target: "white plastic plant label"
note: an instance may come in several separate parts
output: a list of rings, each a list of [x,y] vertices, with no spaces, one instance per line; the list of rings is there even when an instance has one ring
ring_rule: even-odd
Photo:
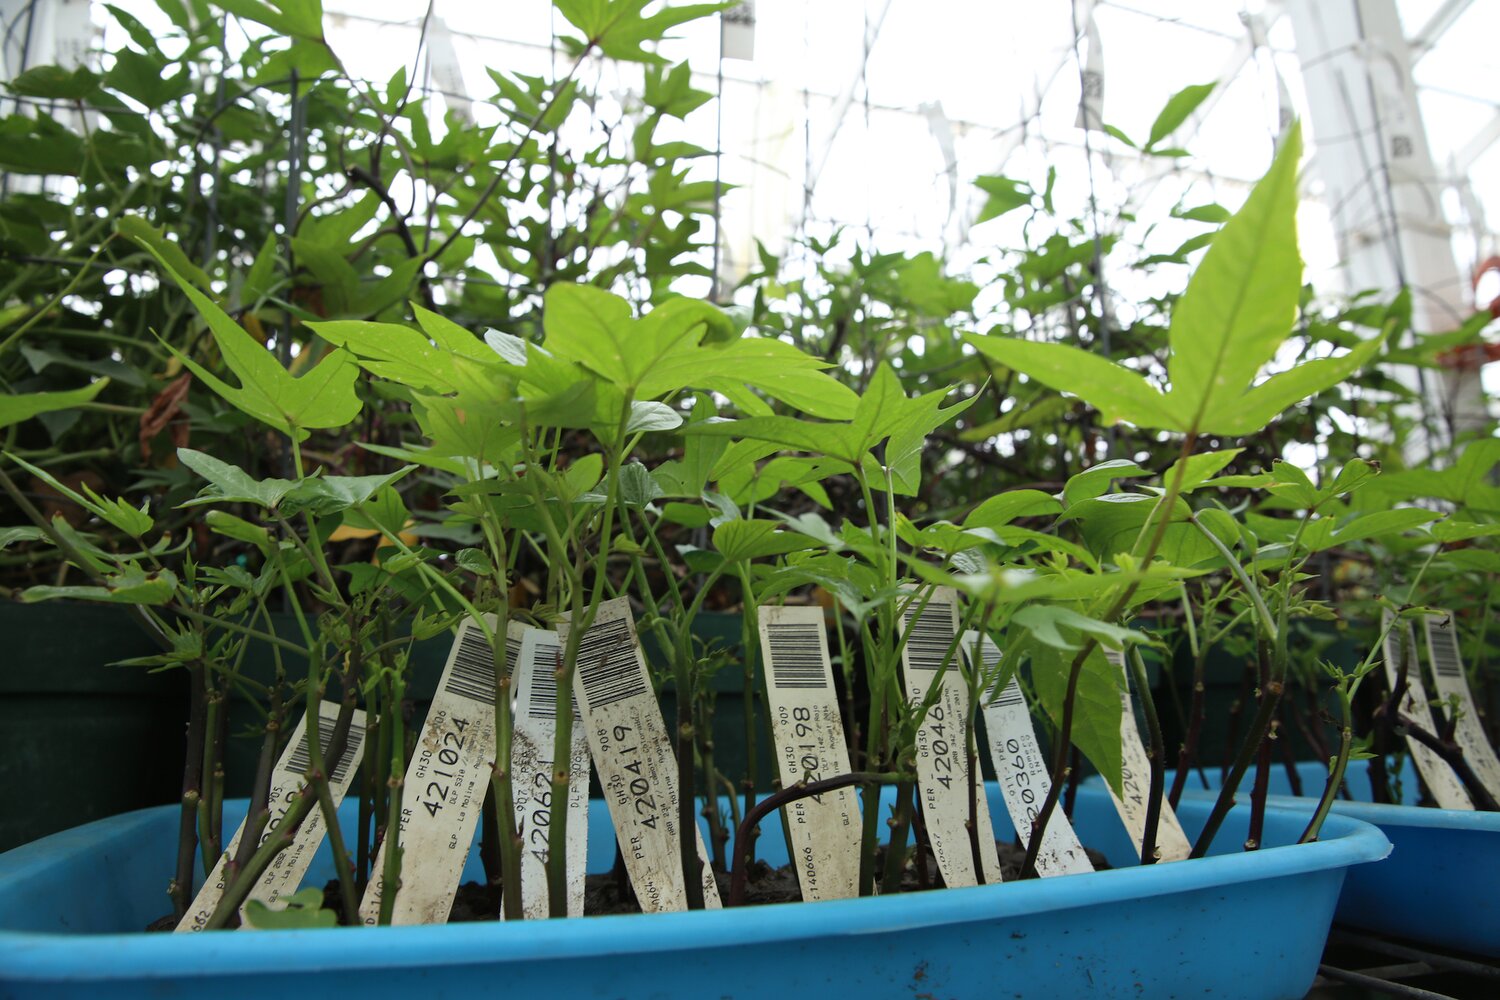
[[[1130,834],[1135,850],[1139,853],[1145,833],[1148,808],[1147,799],[1150,789],[1150,760],[1138,729],[1122,650],[1101,645],[1106,659],[1118,669],[1121,695],[1122,794],[1117,795],[1110,789],[1118,813]],[[1191,853],[1191,844],[1164,793],[1160,805],[1157,835],[1157,862],[1169,862],[1187,859]]]
[[[1401,713],[1432,731],[1432,716],[1429,708],[1430,702],[1421,673],[1414,630],[1409,622],[1397,627],[1391,627],[1391,612],[1385,611],[1382,619],[1385,630],[1384,663],[1387,680],[1391,691],[1395,690],[1401,674],[1404,660],[1406,665],[1406,690],[1399,709]],[[1471,798],[1451,766],[1434,751],[1408,734],[1406,742],[1419,775],[1440,808],[1463,810],[1473,810]]]
[[[1013,675],[1005,686],[983,706],[990,755],[1012,823],[1023,842],[1030,837],[1032,826],[1051,788],[1048,765],[1036,738],[1032,718],[1018,681]],[[1037,875],[1044,877],[1089,872],[1094,870],[1067,816],[1059,809],[1048,822],[1035,861]],[[973,629],[964,633],[963,647],[970,664],[990,672],[1000,664],[1001,651],[992,640]]]
[[[553,807],[552,796],[553,760],[556,729],[557,672],[562,662],[562,647],[556,631],[526,627],[516,666],[516,715],[512,754],[512,767],[516,821],[522,841],[522,908],[526,919],[546,919],[549,915],[549,899],[546,869]],[[587,820],[590,767],[587,737],[574,698],[567,824],[568,916],[581,916],[583,912],[588,834]]]
[[[679,911],[688,908],[679,849],[677,763],[637,638],[627,597],[600,603],[593,623],[580,639],[576,660],[575,689],[594,763],[599,774],[628,874],[643,912]],[[702,837],[695,823],[697,850],[700,859],[705,907],[713,909],[722,905]],[[559,621],[558,633],[562,642],[568,641],[569,622]]]
[[[247,897],[269,905],[297,889],[327,831],[321,810],[315,805],[303,820],[291,843],[277,854]],[[293,798],[305,782],[304,774],[312,766],[305,713],[297,724],[273,772],[268,799],[271,815],[256,847],[267,841],[286,813]],[[175,931],[202,931],[227,888],[226,867],[237,851],[245,828],[243,821]],[[360,762],[365,730],[365,713],[354,710],[341,759],[333,765],[329,777],[330,794],[336,807],[345,797]],[[331,763],[326,759],[340,707],[338,703],[324,701],[320,707],[319,743],[326,768]],[[241,929],[249,928],[241,908]]]
[[[1500,761],[1488,740],[1464,672],[1456,631],[1450,613],[1442,617],[1425,618],[1426,637],[1434,678],[1434,685],[1440,697],[1456,703],[1458,715],[1454,730],[1454,739],[1463,751],[1464,758],[1479,781],[1492,796],[1500,800]]]
[[[403,786],[399,845],[401,853],[400,881],[391,910],[392,925],[447,923],[489,784],[495,756],[495,681],[493,651],[478,624],[469,619],[461,625],[406,772]],[[383,894],[384,842],[374,861],[372,877],[360,906],[360,920],[369,926],[378,923]],[[505,660],[507,671],[513,674],[524,626],[514,622],[508,624]],[[496,627],[494,618],[487,618],[492,629]]]
[[[937,587],[926,590],[908,589],[902,614],[902,658],[908,703],[914,706],[923,702],[935,681],[941,693],[927,712],[916,734],[918,792],[922,805],[922,816],[938,867],[948,888],[979,885],[968,827],[970,787],[974,788],[978,851],[985,884],[999,883],[1002,878],[985,791],[977,767],[971,776],[967,756],[969,706],[967,686],[958,667],[959,653],[954,644],[958,622],[957,592],[952,588]]]
[[[822,607],[763,607],[758,610],[761,651],[767,680],[768,708],[780,778],[784,788],[851,772],[846,739],[835,692]],[[855,897],[858,893],[861,825],[857,794],[852,786],[797,800],[783,809],[804,901]]]

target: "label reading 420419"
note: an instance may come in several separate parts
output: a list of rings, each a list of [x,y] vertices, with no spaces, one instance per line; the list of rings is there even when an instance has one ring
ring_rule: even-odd
[[[677,763],[641,654],[627,597],[600,603],[593,624],[579,639],[576,666],[577,699],[624,861],[644,913],[687,909],[687,901],[679,848]],[[709,909],[722,906],[702,838],[695,825],[696,845],[701,864],[704,902]],[[570,624],[559,622],[559,637],[566,643]]]

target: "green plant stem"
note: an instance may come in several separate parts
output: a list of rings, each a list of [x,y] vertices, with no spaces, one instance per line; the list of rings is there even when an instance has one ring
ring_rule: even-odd
[[[1098,643],[1097,637],[1084,636],[1083,645],[1070,665],[1061,721],[1059,725],[1050,777],[1051,786],[1033,823],[1021,874],[1023,878],[1035,877],[1036,859],[1045,831],[1055,809],[1067,776],[1067,761],[1072,742],[1072,731],[1076,698],[1083,665]],[[1157,523],[1139,563],[1143,571],[1149,569],[1164,539],[1176,502],[1180,496],[1187,463],[1196,442],[1196,433],[1188,433],[1185,438],[1174,476],[1152,514]],[[1130,582],[1118,596],[1102,620],[1113,622],[1125,611],[1141,582],[1137,579]],[[1155,511],[1160,511],[1160,518],[1155,518]]]
[[[1154,864],[1158,860],[1157,841],[1163,798],[1165,763],[1165,749],[1162,731],[1144,663],[1138,648],[1132,647],[1127,654],[1136,690],[1146,720],[1149,737],[1148,753],[1150,766],[1149,789],[1143,836],[1140,848],[1142,865]]]
[[[742,673],[746,766],[746,774],[741,787],[744,812],[748,814],[755,804],[755,790],[758,767],[758,731],[756,721],[756,700],[760,692],[755,682],[759,631],[758,616],[758,605],[748,564],[741,562],[738,566],[743,598],[742,603]],[[747,864],[754,860],[759,827],[751,827],[743,840],[736,839],[736,854]]]
[[[40,307],[36,309],[30,317],[0,343],[0,354],[4,353],[12,344],[22,337],[77,288],[94,263],[114,239],[117,234],[110,234],[84,263],[66,286]]]
[[[912,817],[912,801],[915,783],[910,777],[900,777],[896,783],[896,799],[893,815],[888,822],[891,832],[886,855],[881,887],[882,894],[891,895],[899,893],[906,857],[906,843]]]
[[[1271,616],[1257,586],[1227,547],[1194,516],[1189,519],[1222,555],[1254,608],[1263,633],[1271,649],[1269,670],[1258,701],[1258,709],[1243,743],[1222,783],[1219,796],[1190,854],[1191,858],[1204,857],[1233,805],[1236,792],[1258,751],[1261,742],[1267,737],[1284,688],[1287,666],[1286,631],[1283,616],[1279,621]],[[1311,520],[1310,516],[1301,521],[1288,551],[1294,553],[1307,524]],[[1284,617],[1289,598],[1284,593],[1280,608]],[[1290,587],[1291,579],[1284,579],[1282,587]],[[1295,575],[1289,571],[1284,578]]]
[[[193,881],[193,861],[197,839],[196,821],[202,793],[202,772],[206,727],[206,708],[204,673],[201,663],[189,664],[190,688],[189,718],[180,810],[176,871],[169,891],[174,907],[174,915],[179,922],[185,914],[191,897]]]
[[[390,762],[387,781],[388,795],[383,844],[382,894],[376,922],[385,927],[391,923],[394,904],[399,889],[403,857],[400,842],[400,821],[403,798],[404,775],[406,770],[404,729],[400,709],[405,693],[405,681],[398,673],[392,673],[389,680],[390,686],[387,704],[392,707],[389,723],[389,742]]]

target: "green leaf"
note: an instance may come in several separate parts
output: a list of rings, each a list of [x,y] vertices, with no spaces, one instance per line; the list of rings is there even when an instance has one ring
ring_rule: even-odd
[[[1021,489],[1004,492],[992,497],[980,504],[963,521],[964,528],[998,528],[1009,524],[1018,518],[1060,513],[1063,505],[1054,497],[1039,490]]]
[[[99,77],[83,65],[73,69],[65,69],[56,65],[44,65],[28,69],[13,77],[7,84],[8,89],[15,94],[51,100],[66,101],[80,101],[90,97],[98,90]]]
[[[392,473],[364,476],[316,476],[303,479],[285,496],[284,503],[288,511],[310,510],[318,516],[329,516],[367,503],[378,493],[416,469],[417,465],[408,465]]]
[[[1234,436],[1257,433],[1290,406],[1341,383],[1369,362],[1380,348],[1385,339],[1382,335],[1363,342],[1343,355],[1303,363],[1292,369],[1275,375],[1236,398],[1232,404],[1216,405],[1205,412],[1199,429],[1204,432]]]
[[[1085,660],[1081,670],[1074,707],[1072,741],[1112,787],[1118,790],[1123,766],[1121,737],[1122,707],[1118,669],[1108,662],[1100,648],[1096,645]],[[1068,673],[1074,654],[1032,640],[1028,645],[1031,658],[1031,680],[1040,704],[1055,724],[1060,724],[1066,699]]]
[[[1162,484],[1170,484],[1176,481],[1180,465],[1182,468],[1181,492],[1188,493],[1208,482],[1239,455],[1244,449],[1231,449],[1193,454],[1186,459],[1177,461],[1161,476]]]
[[[16,424],[40,414],[72,408],[91,401],[109,384],[109,378],[102,378],[80,389],[62,391],[0,396],[0,427]]]
[[[1064,485],[1063,497],[1069,509],[1084,500],[1101,496],[1107,492],[1112,482],[1118,478],[1129,478],[1151,476],[1150,472],[1136,463],[1120,458],[1099,463],[1070,477]]]
[[[208,527],[214,532],[252,545],[264,553],[270,554],[273,544],[269,532],[262,527],[222,510],[211,510],[206,513],[204,520]]]
[[[1430,526],[1428,530],[1436,541],[1446,543],[1500,535],[1500,524],[1484,524],[1467,521],[1459,521],[1446,519]]]
[[[278,256],[277,234],[273,231],[268,233],[250,268],[246,273],[241,293],[243,301],[248,305],[253,304],[271,295],[276,282],[276,267]]]
[[[12,454],[6,453],[6,457],[56,491],[107,523],[132,536],[137,538],[149,531],[154,524],[154,520],[146,512],[145,505],[138,509],[122,499],[107,499],[100,496],[86,483],[82,485],[82,495],[44,469],[29,463]]]
[[[619,469],[619,493],[621,501],[630,507],[641,508],[664,495],[645,466],[637,461],[631,461]]]
[[[1317,505],[1320,499],[1320,494],[1308,476],[1300,467],[1280,459],[1273,461],[1272,472],[1275,482],[1267,487],[1267,491],[1292,503],[1301,508],[1312,509]]]
[[[675,6],[663,4],[657,12],[647,17],[642,13],[652,0],[554,0],[555,9],[584,35],[585,42],[600,49],[606,55],[617,60],[656,63],[667,62],[664,58],[643,48],[644,42],[661,42],[672,27],[735,6],[734,2]]]
[[[146,503],[137,509],[122,498],[107,499],[98,495],[88,484],[84,482],[82,489],[92,503],[92,509],[108,523],[132,537],[139,538],[153,527],[155,521],[146,511]]]
[[[978,176],[973,183],[988,196],[985,204],[975,221],[976,225],[998,217],[1016,209],[1030,205],[1034,192],[1029,184],[1002,176]]]
[[[316,887],[309,887],[292,894],[282,897],[283,907],[274,908],[259,900],[253,899],[247,901],[244,908],[246,920],[253,928],[265,930],[277,930],[336,927],[338,923],[337,915],[331,910],[322,909],[323,891]]]
[[[1122,647],[1128,643],[1142,641],[1142,634],[1131,629],[1110,624],[1087,616],[1064,606],[1044,604],[1031,604],[1020,609],[1011,617],[1011,622],[1027,630],[1036,641],[1061,650],[1076,650],[1082,647],[1082,640],[1074,632],[1087,634],[1101,640],[1107,640],[1113,647]],[[1066,627],[1069,631],[1065,634],[1058,626]]]
[[[1381,471],[1379,465],[1359,458],[1354,458],[1347,462],[1340,470],[1330,485],[1319,491],[1320,501],[1355,492],[1379,475]]]
[[[46,535],[40,528],[29,525],[24,525],[0,528],[0,552],[18,542],[34,542],[46,540]]]
[[[1302,265],[1298,250],[1295,221],[1297,167],[1302,147],[1299,129],[1293,128],[1286,136],[1269,171],[1256,185],[1242,209],[1220,230],[1173,310],[1169,334],[1171,353],[1168,370],[1173,387],[1169,397],[1180,428],[1225,433],[1246,433],[1219,430],[1220,423],[1247,423],[1235,418],[1243,407],[1242,394],[1291,331],[1300,298]]]
[[[773,521],[735,519],[722,522],[713,531],[713,545],[728,563],[738,562],[778,555],[810,547],[807,539],[797,534],[780,531],[778,523]]]
[[[1151,127],[1146,149],[1149,151],[1183,124],[1215,88],[1215,83],[1188,86],[1171,97],[1158,115]]]
[[[177,578],[167,569],[150,575],[138,566],[130,566],[123,571],[106,577],[102,586],[33,586],[22,592],[22,600],[30,604],[55,599],[70,599],[114,603],[159,606],[170,602],[176,590]]]
[[[1066,391],[1081,398],[1097,409],[1105,423],[1125,421],[1140,427],[1185,430],[1163,395],[1141,375],[1097,355],[1069,345],[1025,340],[1004,336],[967,334],[964,339],[985,355],[1058,391]]]
[[[197,497],[179,505],[184,507],[215,503],[243,502],[255,504],[267,510],[275,510],[284,498],[299,485],[294,481],[276,478],[255,480],[242,470],[205,453],[186,448],[178,448],[178,460],[210,483]]]
[[[631,433],[672,430],[682,425],[683,419],[678,411],[664,403],[651,401],[636,401],[631,404],[631,413],[626,427],[627,433]]]
[[[1311,523],[1303,533],[1302,544],[1308,551],[1318,551],[1355,542],[1397,536],[1408,530],[1437,520],[1441,515],[1435,512],[1411,508],[1399,508],[1369,512],[1359,515],[1341,525],[1334,518],[1321,518]]]
[[[308,428],[344,427],[357,416],[362,405],[353,387],[359,371],[347,352],[338,349],[325,356],[311,371],[294,378],[265,348],[197,288],[184,279],[148,242],[139,241],[188,298],[207,323],[224,360],[241,383],[238,388],[229,385],[169,344],[169,349],[190,370],[226,401],[266,424],[300,440],[306,437]]]
[[[1174,209],[1171,213],[1173,217],[1189,221],[1195,221],[1216,224],[1221,224],[1227,221],[1232,215],[1229,210],[1216,203],[1207,203],[1202,205],[1184,209]]]
[[[234,15],[263,24],[280,34],[319,42],[323,41],[322,16],[322,0],[273,0],[269,3],[264,0],[217,0],[219,5]]]

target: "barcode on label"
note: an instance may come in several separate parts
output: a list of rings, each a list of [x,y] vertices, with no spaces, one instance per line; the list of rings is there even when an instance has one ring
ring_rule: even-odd
[[[344,750],[340,760],[332,770],[331,781],[336,784],[344,782],[352,765],[357,762],[363,736],[362,730],[351,725],[347,733]],[[283,769],[300,774],[309,770],[312,765],[308,737],[308,733],[304,730],[300,740]],[[323,717],[319,729],[319,746],[326,768],[327,762],[326,757],[334,734],[335,726],[334,720]]]
[[[903,616],[907,633],[906,644],[907,660],[910,670],[937,671],[944,666],[944,661],[948,658],[948,666],[953,666],[948,654],[954,635],[952,603],[933,600],[928,602],[919,615],[915,607],[906,611]]]
[[[627,619],[618,618],[613,620],[595,624],[584,634],[579,643],[577,662],[579,681],[592,710],[648,692],[646,682],[637,662]]]
[[[494,706],[495,684],[493,650],[479,627],[467,623],[458,636],[456,656],[443,691]],[[506,638],[506,673],[513,671],[520,644],[517,639]]]
[[[770,622],[765,626],[770,655],[770,664],[774,686],[779,688],[798,689],[827,689],[828,679],[824,669],[819,640],[820,625],[812,623],[786,622]]]
[[[1436,619],[1427,619],[1428,639],[1434,673],[1444,677],[1461,677],[1463,672],[1455,635],[1450,627],[1446,628]]]
[[[1013,677],[995,701],[995,705],[1004,707],[1024,705],[1024,698],[1018,683]]]
[[[557,671],[560,667],[562,647],[558,641],[539,641],[536,645],[532,668],[530,692],[527,713],[529,718],[541,720],[552,720],[556,718],[557,682]],[[581,718],[575,697],[574,702],[574,720]]]

